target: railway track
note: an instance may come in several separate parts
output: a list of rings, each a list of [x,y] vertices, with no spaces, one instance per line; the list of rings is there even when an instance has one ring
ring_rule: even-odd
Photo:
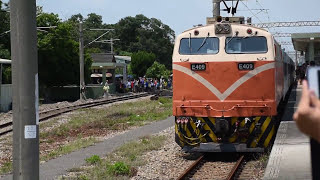
[[[57,108],[46,111],[39,112],[39,121],[41,122],[57,116],[62,114],[80,109],[88,108],[96,106],[118,102],[126,100],[134,99],[147,96],[151,94],[147,93],[141,93],[139,94],[126,96],[109,99],[103,100],[99,100],[81,104],[77,105],[67,106],[68,107]],[[0,124],[0,136],[3,136],[13,131],[12,126],[13,122],[11,121],[6,123]]]
[[[198,158],[195,162],[180,175],[177,180],[184,180],[189,179],[194,180],[215,179],[227,180],[240,179],[245,179],[250,177],[251,176],[242,175],[241,171],[244,169],[245,165],[245,156],[243,155],[237,158],[237,160],[234,159],[225,161],[226,162],[219,162],[213,161],[203,155],[202,156]]]

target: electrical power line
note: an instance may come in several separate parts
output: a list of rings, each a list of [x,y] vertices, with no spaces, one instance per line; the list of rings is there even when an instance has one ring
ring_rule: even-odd
[[[296,22],[274,22],[266,23],[254,24],[252,25],[260,28],[265,28],[282,27],[295,27],[312,26],[320,26],[320,21],[298,21]]]
[[[245,3],[241,1],[244,6],[250,11],[252,15],[258,19],[261,24],[262,22],[252,11]]]

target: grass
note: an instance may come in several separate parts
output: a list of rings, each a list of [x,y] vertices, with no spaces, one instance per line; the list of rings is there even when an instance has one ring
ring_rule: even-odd
[[[48,154],[41,157],[41,161],[47,161],[51,159],[53,159],[62,155],[70,153],[74,151],[82,148],[87,147],[94,144],[94,143],[98,142],[95,138],[91,137],[87,139],[85,139],[80,137],[70,143],[60,147],[52,151]]]
[[[0,174],[6,174],[11,172],[13,167],[12,166],[12,162],[5,162],[2,166],[1,168],[0,166]]]
[[[142,155],[153,150],[157,150],[163,146],[167,140],[167,136],[147,136],[142,138],[138,141],[134,141],[126,144],[122,146],[109,155],[105,158],[99,163],[95,164],[92,168],[87,169],[83,169],[82,175],[86,177],[90,177],[90,179],[106,179],[117,180],[128,179],[133,176],[135,176],[137,172],[137,168],[146,164],[146,161],[142,157]]]
[[[76,139],[67,144],[56,148],[49,153],[40,157],[40,161],[47,161],[68,153],[87,147],[97,142],[97,139],[93,138],[84,138],[89,136],[80,134],[85,134],[88,130],[94,131],[97,130],[125,130],[132,126],[141,126],[154,121],[166,119],[168,117],[172,115],[172,100],[169,98],[164,98],[160,97],[157,101],[144,100],[140,101],[119,104],[103,109],[86,109],[78,110],[79,113],[72,115],[70,121],[52,129],[52,130],[40,133],[40,143],[47,143],[51,144],[57,141],[57,139],[63,139],[69,137],[73,137]],[[131,151],[131,148],[137,148],[135,143],[124,146],[125,149],[119,151],[120,155],[126,157],[123,161],[119,161],[129,165],[131,167],[135,167],[144,163],[138,156],[148,148],[142,151],[138,150]],[[151,144],[147,136],[138,143],[143,143],[148,146],[143,147],[145,148],[149,147],[149,150],[159,146],[156,139]],[[12,171],[12,162],[9,162],[2,165],[0,169],[0,174],[8,173]],[[41,124],[41,129],[48,127],[52,127],[58,120],[57,118]],[[76,179],[87,179],[86,174]],[[110,160],[108,166],[113,165]],[[106,163],[105,163],[104,170],[106,172]],[[130,168],[130,172],[135,171],[131,168]],[[102,163],[96,163],[99,164],[104,164]]]
[[[40,129],[44,129],[50,127],[51,127],[58,122],[59,118],[55,118],[49,121],[47,121],[40,123],[39,127]]]
[[[89,158],[85,159],[87,163],[92,165],[95,164],[102,162],[101,161],[101,160],[100,156],[96,155],[94,155]]]
[[[147,123],[159,120],[162,120],[173,114],[172,113],[172,100],[168,98],[159,98],[159,100],[155,101],[146,100],[134,102],[119,104],[112,106],[107,109],[86,109],[80,110],[77,114],[72,116],[70,121],[55,128],[49,132],[44,132],[40,134],[40,138],[68,137],[72,131],[82,129],[90,129],[123,130],[127,129],[131,126],[141,126]]]

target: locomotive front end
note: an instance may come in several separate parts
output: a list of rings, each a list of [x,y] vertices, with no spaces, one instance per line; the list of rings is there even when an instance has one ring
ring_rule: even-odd
[[[273,38],[267,31],[246,25],[223,23],[216,24],[192,29],[184,32],[176,40],[173,57],[173,114],[175,118],[175,124],[176,142],[186,150],[208,152],[262,152],[267,147],[274,136],[275,130],[274,126],[277,109],[280,99],[277,95],[277,89],[282,89],[276,83],[277,68],[282,69],[275,59]]]

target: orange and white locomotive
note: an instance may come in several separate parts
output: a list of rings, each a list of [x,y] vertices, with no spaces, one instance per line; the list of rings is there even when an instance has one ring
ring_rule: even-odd
[[[173,114],[175,118],[175,130],[176,142],[184,149],[189,151],[212,152],[262,152],[267,147],[274,137],[277,120],[277,109],[280,103],[284,98],[294,80],[294,63],[281,48],[272,35],[266,30],[243,24],[224,22],[218,22],[205,26],[195,27],[180,34],[176,39],[173,55]]]

